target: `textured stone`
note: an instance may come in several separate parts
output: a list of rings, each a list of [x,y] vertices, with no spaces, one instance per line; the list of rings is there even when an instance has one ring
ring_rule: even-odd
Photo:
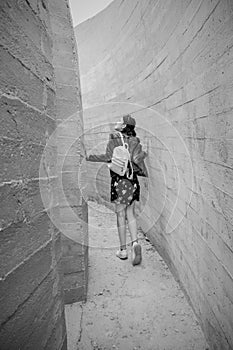
[[[6,278],[3,274],[3,279],[0,281],[1,299],[2,304],[1,309],[1,323],[5,322],[8,318],[12,316],[17,308],[31,295],[36,288],[41,283],[48,273],[50,271],[52,259],[51,256],[51,242],[49,242],[37,252],[14,268],[14,270],[9,272]]]
[[[11,5],[8,7],[3,1],[1,4],[1,14],[0,12],[1,20],[0,22],[1,26],[0,36],[2,45],[10,54],[21,62],[31,73],[35,75],[43,81],[45,79],[52,81],[52,63],[48,61],[41,50],[40,43],[36,43],[29,38],[30,35],[27,32],[28,28],[21,27],[18,23],[17,16],[20,12],[20,16],[22,16],[21,10],[17,8],[17,4],[21,2],[17,2],[11,1]],[[36,15],[31,13],[31,17]],[[34,33],[38,33],[37,29]]]
[[[46,213],[42,213],[33,220],[29,223],[23,222],[12,224],[2,231],[0,237],[0,275],[3,276],[19,265],[21,261],[25,261],[34,251],[38,249],[50,239],[50,234],[52,226],[49,218]]]
[[[58,165],[58,190],[60,210],[60,221],[62,234],[71,239],[62,238],[63,252],[62,266],[64,274],[64,285],[65,303],[72,303],[81,300],[85,300],[87,289],[87,259],[88,255],[87,242],[88,237],[87,230],[84,223],[87,223],[87,205],[83,202],[79,179],[79,171],[81,160],[85,152],[83,140],[81,138],[83,133],[82,108],[79,74],[77,70],[78,64],[76,45],[73,28],[71,28],[71,22],[68,1],[64,1],[57,5],[57,0],[51,0],[49,5],[54,15],[51,21],[53,32],[54,44],[53,49],[54,55],[53,62],[55,70],[56,92],[57,127]],[[74,238],[72,249],[69,241]],[[66,227],[72,224],[72,230]],[[80,244],[86,246],[80,250]],[[79,255],[76,251],[80,251]]]
[[[32,295],[27,300],[24,304],[17,309],[15,313],[1,329],[0,333],[1,345],[1,349],[11,349],[15,350],[24,347],[25,349],[29,349],[37,342],[37,346],[43,348],[50,337],[57,320],[63,317],[61,310],[62,307],[61,302],[61,293],[59,296],[60,291],[56,296],[52,294],[54,283],[54,274],[51,272],[38,287]],[[31,333],[27,331],[31,329]]]
[[[36,143],[40,145],[45,146],[48,135],[50,135],[54,129],[54,119],[38,110],[32,107],[35,106],[27,105],[21,100],[16,97],[11,98],[10,96],[2,96],[1,99],[1,114],[0,114],[2,126],[1,131],[1,137],[8,137],[11,139],[22,139]],[[53,92],[53,98],[56,96]]]
[[[0,3],[0,60],[2,69],[0,74],[1,106],[0,121],[1,125],[0,140],[1,149],[0,192],[1,201],[0,228],[0,346],[1,350],[34,349],[65,350],[67,346],[64,307],[61,234],[58,228],[60,223],[57,160],[57,139],[55,134],[50,138],[56,128],[56,122],[64,118],[65,111],[61,101],[58,105],[56,98],[70,100],[71,112],[76,117],[61,130],[61,136],[69,136],[67,128],[74,131],[72,136],[78,138],[83,126],[81,110],[81,101],[78,74],[67,74],[66,66],[60,70],[55,67],[53,59],[55,55],[60,62],[66,60],[64,50],[68,58],[75,59],[74,39],[68,41],[73,29],[71,25],[68,3],[62,0],[55,1],[51,9],[49,0],[20,1],[8,0]],[[86,256],[78,264],[71,255],[71,265],[67,264],[79,274],[79,269],[83,272],[84,264],[87,260],[87,252],[84,248],[84,225],[76,225],[76,236],[81,228],[81,250],[78,244],[72,253]],[[51,22],[58,10],[67,26],[60,26],[61,31],[67,30],[68,38],[59,38],[59,43],[65,47],[61,52],[53,50],[57,37]],[[64,189],[69,201],[81,208],[83,201],[79,197],[79,202],[74,200],[74,195],[80,196],[78,187],[74,188],[67,185]],[[81,153],[84,153],[83,144],[80,140],[75,146],[79,161],[74,162],[75,173],[77,173]],[[64,95],[61,88],[56,90],[56,83],[67,84],[72,77],[71,87],[64,89]],[[86,293],[85,287],[87,280],[76,278],[83,282],[76,286],[83,290],[79,297]],[[75,177],[65,175],[64,181],[72,179],[74,184]],[[71,163],[68,159],[65,164],[70,170]],[[68,97],[77,95],[77,99],[73,101]],[[58,74],[56,82],[55,68]]]

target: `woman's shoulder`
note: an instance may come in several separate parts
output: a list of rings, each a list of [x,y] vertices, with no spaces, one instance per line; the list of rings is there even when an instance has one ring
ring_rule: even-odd
[[[122,133],[123,138],[127,140],[129,142],[135,144],[140,144],[140,138],[136,136],[129,135]],[[121,136],[119,131],[115,131],[109,134],[109,139],[112,140],[121,138]]]
[[[140,138],[136,136],[130,136],[130,140],[132,143],[139,144],[140,142]]]

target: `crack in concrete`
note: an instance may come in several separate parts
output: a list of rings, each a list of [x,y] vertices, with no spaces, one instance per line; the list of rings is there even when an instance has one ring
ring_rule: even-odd
[[[34,106],[21,99],[21,98],[9,92],[5,93],[0,90],[0,97],[2,97],[6,98],[10,100],[15,100],[20,102],[28,108],[39,113],[40,114],[55,122],[56,122],[56,119],[50,115],[41,110]]]
[[[201,26],[197,31],[190,42],[189,43],[180,53],[176,59],[173,63],[172,66],[176,64],[176,63],[180,58],[180,57],[184,55],[184,54],[187,50],[192,44],[193,42],[202,30],[203,29],[205,25],[208,21],[211,16],[216,9],[219,4],[221,0],[219,0],[215,6],[204,21]]]
[[[84,315],[83,308],[83,304],[80,304],[81,311],[80,324],[80,331],[78,340],[76,345],[77,345],[81,342],[83,330],[83,313]]]

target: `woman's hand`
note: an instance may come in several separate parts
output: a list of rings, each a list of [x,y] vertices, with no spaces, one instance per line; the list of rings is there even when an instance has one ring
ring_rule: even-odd
[[[89,156],[88,156],[86,148],[84,150],[84,157],[87,162],[89,160]]]
[[[149,139],[147,136],[144,141],[145,141],[143,144],[143,150],[145,154],[145,157],[147,157],[149,152]]]

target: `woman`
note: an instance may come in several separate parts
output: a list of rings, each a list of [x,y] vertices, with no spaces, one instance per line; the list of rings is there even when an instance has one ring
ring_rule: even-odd
[[[135,201],[139,201],[140,193],[140,186],[138,181],[137,174],[144,176],[148,176],[144,161],[145,156],[146,158],[146,152],[142,151],[142,147],[139,139],[136,135],[135,128],[136,124],[135,119],[128,115],[124,115],[120,121],[116,124],[115,128],[116,132],[110,134],[105,154],[95,155],[90,155],[87,159],[88,161],[97,162],[106,162],[111,163],[114,148],[122,145],[121,136],[119,132],[123,135],[124,142],[128,144],[128,148],[131,158],[133,170],[133,176],[131,180],[125,175],[121,176],[110,170],[111,180],[111,202],[115,203],[115,209],[117,216],[117,224],[120,243],[120,248],[116,253],[117,257],[123,260],[127,259],[128,257],[126,246],[126,220],[127,218],[132,244],[132,264],[136,265],[140,264],[142,259],[141,246],[138,242],[137,231],[137,225],[134,211]],[[128,164],[129,172],[132,172],[130,168],[130,161]]]

